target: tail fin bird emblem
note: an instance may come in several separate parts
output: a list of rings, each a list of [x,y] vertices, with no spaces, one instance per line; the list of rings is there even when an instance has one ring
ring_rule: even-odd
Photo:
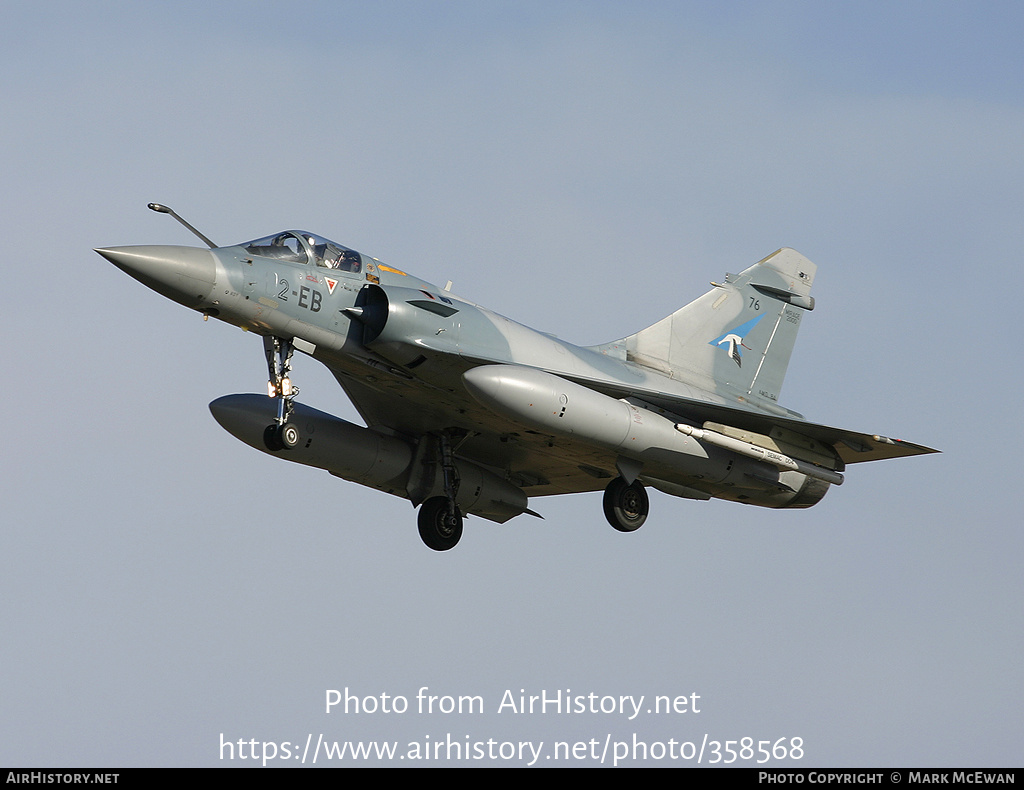
[[[760,321],[765,316],[761,315],[710,341],[710,345],[725,348],[730,359],[736,362],[737,366],[742,368],[742,349],[753,350],[742,342],[744,338]]]

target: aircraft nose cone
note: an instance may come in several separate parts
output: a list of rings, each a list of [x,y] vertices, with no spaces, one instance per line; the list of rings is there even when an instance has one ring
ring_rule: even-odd
[[[131,276],[157,292],[187,307],[198,308],[206,301],[214,287],[216,279],[216,259],[210,250],[192,247],[160,245],[101,248],[94,249],[97,253]]]

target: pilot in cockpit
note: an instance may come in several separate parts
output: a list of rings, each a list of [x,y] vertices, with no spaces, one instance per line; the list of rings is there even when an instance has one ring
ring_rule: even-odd
[[[360,254],[352,250],[343,250],[338,258],[336,268],[345,271],[358,273],[361,268],[361,258]]]
[[[331,268],[343,271],[357,273],[361,271],[361,257],[359,253],[340,246],[326,239],[318,239],[311,235],[306,235],[305,240],[313,252],[316,265],[325,268]]]

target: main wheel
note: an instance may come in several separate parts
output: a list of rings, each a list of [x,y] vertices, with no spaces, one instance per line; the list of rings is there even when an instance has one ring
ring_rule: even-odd
[[[457,507],[452,512],[448,497],[433,497],[423,502],[418,515],[418,527],[421,538],[428,547],[436,551],[445,551],[454,547],[460,540],[463,530],[463,518]]]
[[[607,486],[604,495],[603,504],[606,517],[611,526],[621,532],[631,532],[640,528],[645,522],[649,509],[649,501],[648,496],[642,484],[638,480],[628,485],[622,477],[616,477]]]

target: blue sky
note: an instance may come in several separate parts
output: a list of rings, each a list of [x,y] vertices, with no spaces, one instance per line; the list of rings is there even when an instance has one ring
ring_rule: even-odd
[[[1017,452],[1022,438],[1015,331],[1022,206],[1024,117],[1018,5],[935,3],[14,3],[0,10],[0,137],[9,298],[0,319],[8,339],[6,403],[13,417],[0,456],[4,485],[0,763],[28,765],[219,765],[218,738],[268,740],[465,738],[546,741],[638,736],[648,741],[804,737],[806,766],[1007,765],[1019,763],[1022,630]],[[453,279],[455,293],[573,342],[596,343],[635,332],[702,294],[708,283],[790,245],[817,263],[816,308],[803,324],[781,401],[814,420],[940,447],[943,455],[851,467],[846,484],[809,511],[770,511],[652,495],[652,513],[641,532],[623,537],[606,527],[597,494],[531,502],[546,520],[518,518],[501,527],[470,520],[458,550],[437,556],[420,545],[409,503],[254,453],[216,426],[205,404],[229,392],[263,391],[265,371],[259,340],[163,301],[92,253],[93,246],[194,241],[179,225],[144,208],[149,200],[169,204],[220,244],[306,227],[437,283]],[[701,694],[703,713],[675,718],[497,714],[503,691],[568,689],[612,695]],[[441,694],[481,694],[489,709],[479,716],[324,715],[326,688],[413,696],[424,685]],[[356,420],[329,373],[300,358],[295,376],[309,405]]]

